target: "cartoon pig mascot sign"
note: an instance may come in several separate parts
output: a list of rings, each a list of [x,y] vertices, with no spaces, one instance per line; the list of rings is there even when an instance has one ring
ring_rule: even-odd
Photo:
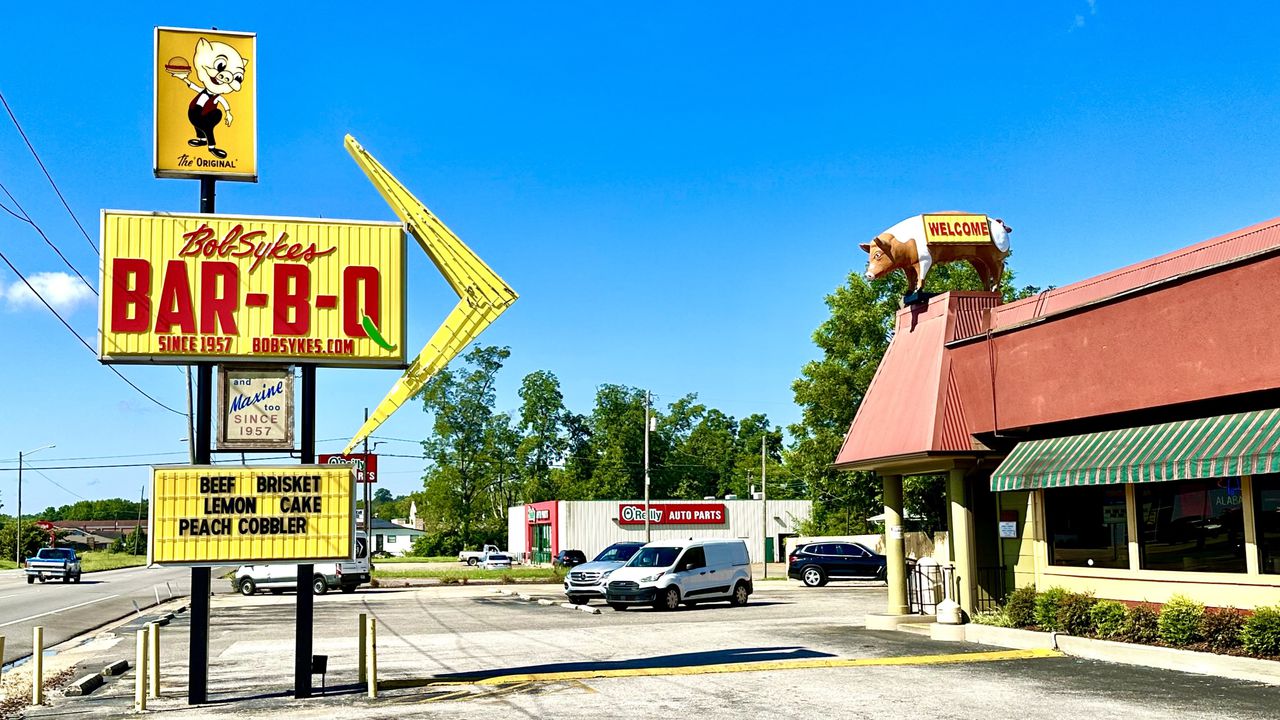
[[[1012,231],[1002,220],[984,215],[955,212],[917,215],[900,222],[859,247],[870,255],[865,277],[868,281],[883,277],[894,270],[901,269],[906,273],[908,284],[908,298],[917,294],[932,266],[965,260],[973,266],[987,291],[994,291],[1002,279],[1005,258],[1009,255],[1009,236]]]

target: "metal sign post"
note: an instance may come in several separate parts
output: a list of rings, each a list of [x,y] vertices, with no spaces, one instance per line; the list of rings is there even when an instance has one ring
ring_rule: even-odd
[[[188,690],[188,705],[203,704],[208,700],[208,675],[211,569],[206,566],[191,569],[191,591]],[[196,422],[194,464],[205,465],[211,464],[212,423],[213,364],[206,362],[197,364]],[[200,213],[215,213],[215,177],[200,177]]]
[[[296,582],[297,606],[296,604],[294,698],[307,698],[311,696],[312,686],[311,666],[313,645],[314,597],[312,587],[313,564],[299,564]],[[312,465],[315,461],[316,381],[316,367],[312,365],[302,365],[301,429],[301,463]]]

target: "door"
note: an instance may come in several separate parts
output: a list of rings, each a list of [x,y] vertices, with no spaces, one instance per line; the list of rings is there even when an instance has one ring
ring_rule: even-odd
[[[533,536],[532,559],[534,563],[541,563],[545,564],[551,562],[551,525],[533,525]]]
[[[676,564],[676,570],[683,598],[695,599],[717,593],[717,577],[713,569],[708,567],[704,548],[700,546],[688,547]]]
[[[878,570],[878,563],[873,562],[871,554],[860,546],[852,544],[842,544],[841,546],[846,557],[847,566],[851,575],[858,577],[874,577]]]

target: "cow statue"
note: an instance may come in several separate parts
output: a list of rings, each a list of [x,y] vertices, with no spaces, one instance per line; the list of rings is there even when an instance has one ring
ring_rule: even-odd
[[[907,297],[917,296],[932,266],[965,260],[975,268],[986,292],[994,291],[1002,279],[1005,259],[1009,253],[1009,236],[1012,231],[1002,220],[982,215],[953,212],[917,215],[900,222],[875,237],[872,242],[860,244],[860,248],[870,254],[865,276],[868,281],[883,277],[895,269],[903,269],[908,281]]]

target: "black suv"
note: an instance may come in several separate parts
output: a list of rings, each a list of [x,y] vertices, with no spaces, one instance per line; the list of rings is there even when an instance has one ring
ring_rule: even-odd
[[[585,553],[579,550],[562,550],[556,556],[553,561],[554,566],[566,568],[571,568],[587,562]]]
[[[825,585],[831,579],[866,579],[885,580],[886,561],[884,557],[857,543],[829,541],[802,545],[793,551],[788,558],[788,578],[801,580],[806,586],[815,587]]]

